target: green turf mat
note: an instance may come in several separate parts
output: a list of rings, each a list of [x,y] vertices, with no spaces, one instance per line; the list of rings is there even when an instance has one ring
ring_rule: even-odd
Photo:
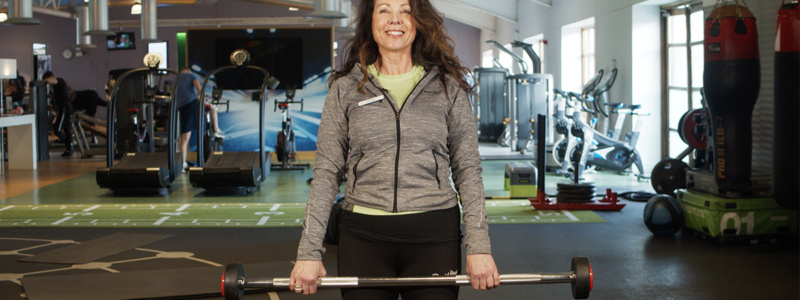
[[[8,205],[0,206],[0,227],[52,227],[56,226],[67,227],[298,227],[303,225],[305,203],[192,203],[190,204],[74,204],[52,205]],[[592,211],[535,211],[527,201],[509,200],[487,200],[487,214],[490,224],[563,223],[589,223],[606,222]]]

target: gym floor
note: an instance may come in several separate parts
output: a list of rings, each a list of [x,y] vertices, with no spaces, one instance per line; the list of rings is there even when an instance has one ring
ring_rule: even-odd
[[[493,224],[490,228],[494,255],[501,273],[569,272],[571,256],[588,256],[595,275],[594,289],[589,299],[800,299],[800,252],[796,243],[721,246],[685,232],[666,237],[653,236],[641,220],[645,202],[622,200],[626,206],[619,212],[596,212],[605,222],[600,223],[546,224]],[[0,226],[0,299],[27,299],[25,291],[16,279],[20,273],[30,277],[109,272],[104,270],[62,271],[64,265],[18,262],[21,257],[53,250],[52,246],[37,248],[36,244],[49,244],[52,240],[84,242],[117,233],[150,233],[175,235],[130,251],[160,251],[191,254],[195,260],[162,259],[148,263],[113,265],[117,272],[185,268],[240,262],[247,264],[288,262],[293,261],[301,227],[240,228],[205,226],[201,228],[168,227],[164,228],[116,228],[95,226],[59,227],[18,224]],[[36,171],[7,170],[0,191],[0,221],[3,217],[3,209],[11,206],[53,204],[129,204],[260,203],[304,203],[309,189],[306,180],[312,176],[311,170],[271,172],[261,189],[252,195],[208,196],[199,189],[192,189],[185,174],[176,179],[176,188],[169,194],[146,197],[120,197],[99,188],[93,181],[95,168],[104,165],[103,158],[83,159],[61,159],[56,149],[51,154],[51,161],[41,163]],[[502,286],[492,291],[476,292],[464,286],[461,290],[461,299],[571,299],[570,286],[563,284],[546,285]],[[620,175],[613,172],[598,172],[586,175],[588,181],[596,182],[599,191],[611,188],[616,192],[638,191],[653,192],[649,182],[638,182],[632,174]],[[505,161],[484,160],[484,186],[488,195],[503,196],[502,186]],[[336,276],[336,246],[329,246],[324,258],[329,276]],[[244,299],[295,299],[295,294],[285,293],[247,295]],[[547,194],[555,194],[555,183],[565,179],[548,174],[546,188]],[[123,253],[102,260],[106,262],[121,261],[137,254]],[[337,299],[337,294],[329,292],[309,299]],[[217,278],[209,278],[210,285],[220,286]],[[287,277],[288,273],[269,276]]]

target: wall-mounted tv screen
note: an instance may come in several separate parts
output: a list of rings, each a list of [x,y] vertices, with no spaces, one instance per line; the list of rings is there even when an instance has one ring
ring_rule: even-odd
[[[119,32],[115,35],[107,36],[107,50],[124,50],[135,49],[135,37],[134,32]]]
[[[247,50],[251,55],[249,65],[261,67],[268,71],[270,75],[282,82],[280,86],[293,85],[297,87],[303,87],[303,37],[267,37],[263,38],[217,38],[215,44],[215,66],[231,65],[230,56],[232,52],[238,49]],[[259,89],[263,81],[263,74],[253,69],[245,69],[217,74],[217,85],[225,89]]]

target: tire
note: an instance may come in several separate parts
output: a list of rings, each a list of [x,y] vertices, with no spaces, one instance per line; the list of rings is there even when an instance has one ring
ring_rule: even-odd
[[[278,161],[282,163],[286,162],[287,156],[286,140],[285,136],[283,132],[278,132],[277,142],[276,143],[275,147],[275,151],[277,158]]]

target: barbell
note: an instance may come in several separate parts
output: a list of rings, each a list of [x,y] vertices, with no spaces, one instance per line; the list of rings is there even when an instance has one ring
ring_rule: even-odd
[[[503,274],[499,276],[501,285],[510,284],[537,284],[570,283],[574,299],[586,299],[593,288],[593,274],[590,263],[586,257],[572,257],[571,272],[567,273],[538,273],[516,274]],[[317,280],[317,288],[343,288],[376,287],[421,286],[435,286],[470,285],[470,275],[457,275],[455,276],[406,277],[389,278],[385,277],[322,277]],[[289,284],[289,278],[268,278],[252,280],[245,279],[242,263],[230,263],[226,267],[221,278],[222,295],[227,300],[239,300],[243,299],[245,288],[264,289],[270,291],[288,291],[292,288]]]

